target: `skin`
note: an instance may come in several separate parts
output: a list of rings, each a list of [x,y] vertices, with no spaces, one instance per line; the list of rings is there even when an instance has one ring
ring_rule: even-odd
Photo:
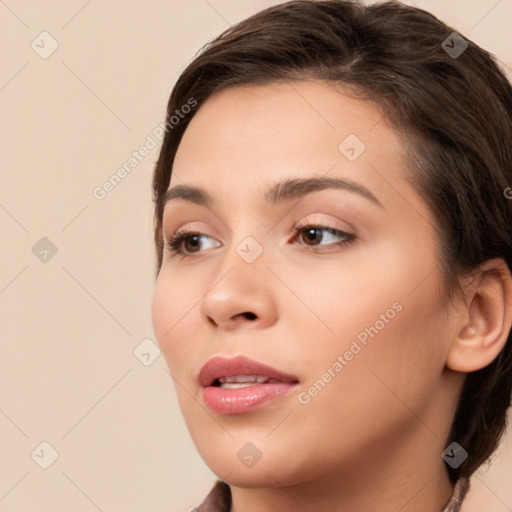
[[[155,333],[176,384],[176,392],[187,426],[200,454],[215,474],[232,486],[233,512],[308,510],[358,512],[362,510],[440,512],[453,492],[441,453],[446,447],[449,426],[466,373],[491,363],[503,345],[512,320],[503,304],[512,301],[510,275],[473,278],[467,282],[466,302],[445,300],[440,292],[443,280],[437,263],[438,237],[433,216],[422,197],[404,179],[407,166],[398,134],[384,122],[376,104],[350,98],[327,84],[315,81],[228,89],[211,96],[190,122],[177,152],[169,189],[181,184],[203,187],[214,200],[208,208],[182,200],[171,201],[164,210],[163,229],[167,240],[179,228],[206,234],[198,253],[190,243],[181,246],[188,255],[165,253],[153,294],[152,314]],[[216,355],[245,355],[299,378],[299,390],[244,415],[222,415],[207,410],[196,376],[206,361]],[[325,189],[277,204],[266,203],[263,192],[280,180],[323,176],[351,179],[371,191],[383,207],[349,190]],[[352,341],[397,303],[403,307],[306,405],[297,400],[350,348]],[[306,234],[291,234],[295,225],[320,225],[351,233],[356,237],[351,245],[335,246],[344,238],[321,230],[309,247]],[[355,161],[349,161],[337,147],[350,134],[356,134],[367,148]],[[235,248],[249,235],[264,249],[252,264],[241,258]],[[248,469],[236,455],[247,442],[255,444],[263,457]],[[503,261],[495,260],[487,268],[503,268]]]

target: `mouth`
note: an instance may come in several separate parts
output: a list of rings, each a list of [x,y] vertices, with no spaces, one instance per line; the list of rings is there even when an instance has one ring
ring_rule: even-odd
[[[239,376],[222,377],[215,379],[211,385],[215,387],[220,387],[224,389],[236,389],[258,385],[268,383],[277,383],[282,381],[268,377],[269,376],[255,375],[251,376],[245,375],[237,375]]]
[[[206,405],[215,412],[222,414],[240,414],[254,410],[273,400],[286,395],[293,391],[298,385],[299,381],[297,377],[280,371],[269,366],[242,356],[238,356],[233,358],[215,357],[209,360],[202,368],[198,376],[198,380],[203,389],[203,397]]]

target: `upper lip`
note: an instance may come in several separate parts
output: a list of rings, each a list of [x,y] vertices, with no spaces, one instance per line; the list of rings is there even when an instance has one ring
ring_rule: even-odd
[[[294,375],[287,374],[269,366],[250,359],[244,356],[238,356],[229,358],[220,356],[217,356],[210,359],[204,364],[199,373],[198,379],[201,386],[206,387],[211,385],[218,378],[223,377],[249,375],[267,376],[269,378],[284,382],[298,382],[298,380]]]

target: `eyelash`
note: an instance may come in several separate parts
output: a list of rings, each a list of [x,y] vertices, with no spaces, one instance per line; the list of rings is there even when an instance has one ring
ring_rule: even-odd
[[[329,233],[331,235],[338,236],[346,239],[336,243],[328,244],[329,247],[345,248],[354,242],[356,238],[355,235],[323,225],[313,224],[295,226],[292,231],[294,237],[304,231],[314,228],[318,228]],[[181,249],[182,244],[185,240],[194,236],[207,236],[200,232],[183,230],[179,230],[173,234],[170,239],[166,241],[166,246],[171,254],[181,254],[185,257],[191,256],[196,253],[190,254],[184,253]],[[317,249],[316,246],[309,246],[295,242],[294,245],[302,245],[310,252],[323,252],[325,249]]]

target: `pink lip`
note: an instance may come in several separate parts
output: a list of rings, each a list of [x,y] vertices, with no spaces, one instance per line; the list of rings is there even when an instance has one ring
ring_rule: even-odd
[[[239,355],[232,358],[218,357],[209,360],[201,369],[198,378],[199,383],[203,388],[203,397],[207,406],[215,412],[223,414],[239,414],[253,410],[278,397],[289,394],[298,385],[298,380],[295,376],[283,373],[271,367]],[[212,385],[217,378],[224,377],[241,376],[244,375],[254,375],[265,376],[278,382],[261,383],[236,389],[228,389]]]

